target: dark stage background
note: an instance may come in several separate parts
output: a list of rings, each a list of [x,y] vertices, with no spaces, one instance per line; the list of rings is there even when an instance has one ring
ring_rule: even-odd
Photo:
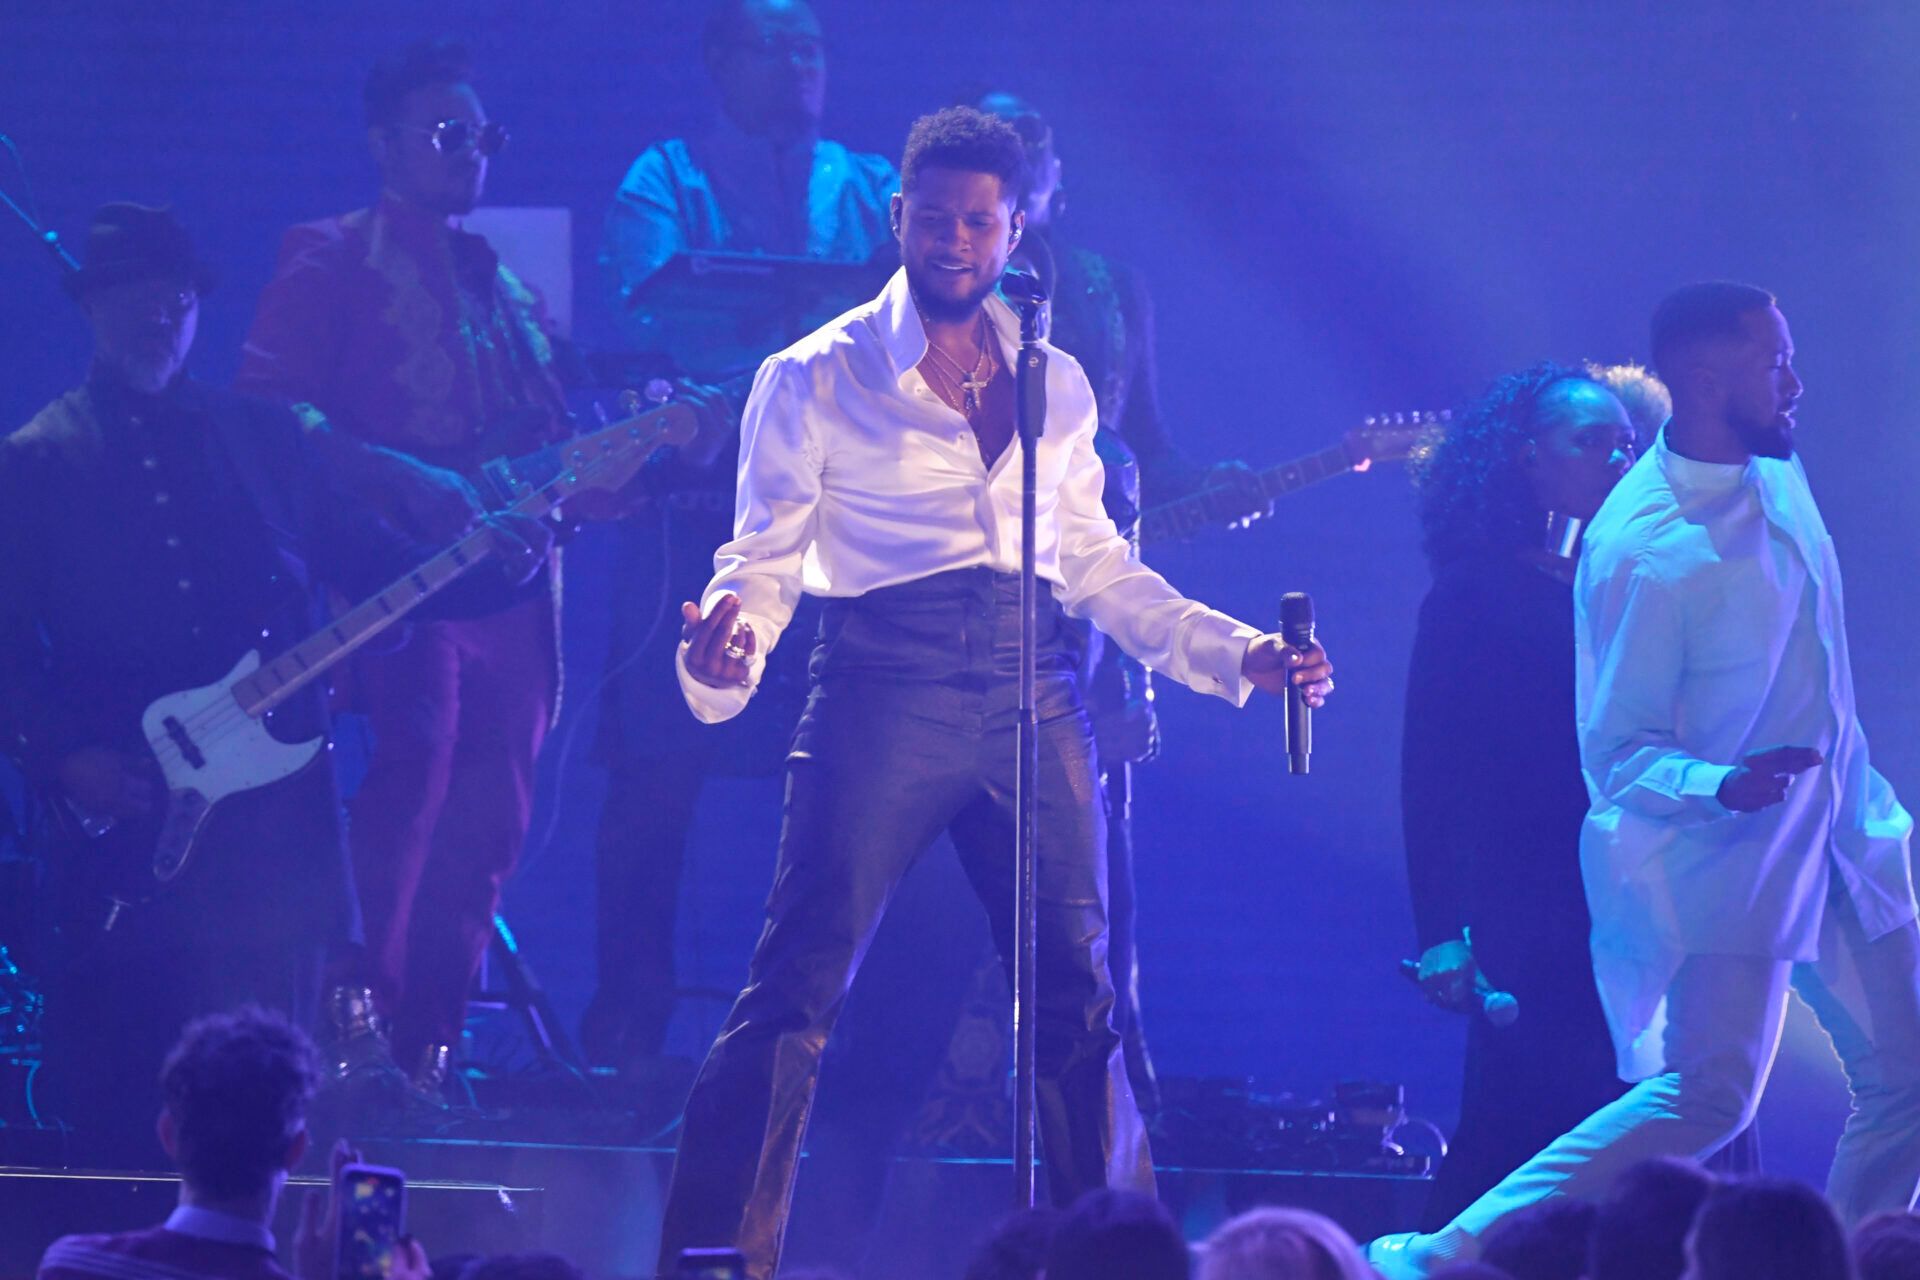
[[[1158,294],[1164,409],[1194,455],[1271,462],[1327,446],[1366,412],[1457,404],[1499,373],[1542,357],[1644,358],[1644,318],[1663,291],[1688,279],[1729,275],[1775,288],[1793,325],[1806,384],[1804,455],[1848,569],[1856,676],[1878,763],[1912,804],[1920,800],[1919,690],[1910,659],[1920,259],[1920,97],[1912,72],[1920,11],[1903,3],[1286,3],[1228,0],[1202,5],[816,0],[830,42],[829,136],[896,155],[910,119],[974,85],[999,84],[1027,95],[1055,121],[1077,235],[1144,268]],[[1312,591],[1341,676],[1337,706],[1322,716],[1313,777],[1286,779],[1274,704],[1243,712],[1169,688],[1161,699],[1168,750],[1139,776],[1145,1014],[1164,1073],[1256,1076],[1264,1086],[1318,1093],[1344,1075],[1405,1080],[1415,1112],[1450,1119],[1461,1028],[1420,1003],[1393,968],[1411,946],[1394,790],[1404,669],[1425,577],[1405,474],[1386,468],[1303,492],[1257,529],[1154,550],[1149,557],[1191,593],[1247,618],[1270,620],[1283,590]],[[79,242],[91,207],[113,197],[174,202],[225,276],[203,315],[198,372],[225,380],[284,225],[367,203],[374,189],[360,134],[358,86],[371,59],[407,40],[451,30],[473,41],[487,108],[515,132],[489,191],[492,203],[572,209],[581,331],[589,344],[604,334],[590,262],[602,209],[626,165],[648,140],[684,131],[712,109],[695,51],[700,4],[370,3],[20,3],[0,7],[0,127],[22,147],[48,220]],[[607,584],[597,538],[576,559],[571,717],[550,748],[545,806],[507,911],[563,1007],[577,1013],[589,988],[590,833],[602,782],[586,751]],[[777,802],[773,784],[738,782],[711,791],[684,907],[690,981],[736,987],[769,876]],[[87,332],[32,243],[0,226],[0,420],[14,425],[82,375]],[[1823,1177],[1843,1098],[1832,1053],[1798,1012],[1762,1123],[1773,1170]],[[696,1053],[722,1010],[695,1003],[674,1033]],[[1497,700],[1500,671],[1459,673]]]

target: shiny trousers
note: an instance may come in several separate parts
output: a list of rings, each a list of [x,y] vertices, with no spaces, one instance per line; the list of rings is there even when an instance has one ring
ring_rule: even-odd
[[[688,1102],[663,1228],[661,1272],[670,1273],[681,1248],[734,1245],[745,1255],[751,1280],[769,1280],[777,1264],[823,1049],[892,893],[914,860],[946,829],[991,923],[997,947],[1010,964],[1013,944],[1018,612],[1018,579],[965,569],[828,603],[812,663],[812,691],[790,755],[784,817],[775,880],[747,981],[700,1072]],[[1104,816],[1089,725],[1077,688],[1077,639],[1049,595],[1042,594],[1040,624],[1036,1036],[1038,1115],[1051,1197],[1061,1205],[1099,1185],[1152,1190],[1151,1158],[1112,1022],[1114,990],[1108,971]]]
[[[1689,955],[1669,988],[1665,1049],[1668,1072],[1642,1081],[1558,1139],[1456,1217],[1452,1226],[1479,1239],[1505,1216],[1552,1195],[1597,1198],[1620,1171],[1644,1159],[1667,1155],[1703,1158],[1724,1147],[1751,1122],[1779,1047],[1790,990],[1810,1006],[1845,1067],[1853,1103],[1829,1177],[1828,1197],[1849,1228],[1875,1213],[1908,1211],[1920,1186],[1920,928],[1912,921],[1877,939],[1868,939],[1836,872],[1823,923],[1818,961],[1798,964],[1759,956]]]
[[[457,1044],[470,985],[490,938],[501,887],[518,861],[533,809],[536,755],[547,730],[556,694],[552,606],[544,596],[485,617],[418,623],[398,650],[361,656],[355,665],[356,698],[365,708],[373,741],[366,777],[351,804],[350,841],[362,910],[371,980],[380,1009],[392,1021],[395,1059],[412,1071],[428,1046]]]

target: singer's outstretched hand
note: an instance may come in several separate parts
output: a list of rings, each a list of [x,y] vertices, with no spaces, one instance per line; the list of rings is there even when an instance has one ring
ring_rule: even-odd
[[[1289,683],[1300,688],[1309,706],[1321,707],[1333,689],[1333,669],[1323,648],[1316,643],[1303,650],[1287,645],[1276,632],[1258,636],[1250,645],[1243,660],[1242,674],[1262,691],[1277,694],[1284,693]]]
[[[718,689],[747,684],[750,672],[748,660],[755,651],[755,634],[747,624],[739,619],[740,601],[738,596],[728,593],[715,603],[714,608],[703,616],[700,606],[690,601],[682,604],[683,628],[682,643],[686,670],[699,682]]]

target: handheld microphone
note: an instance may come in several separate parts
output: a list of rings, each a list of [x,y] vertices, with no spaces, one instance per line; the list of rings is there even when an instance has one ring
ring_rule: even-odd
[[[1286,690],[1286,747],[1288,754],[1290,775],[1306,775],[1309,771],[1311,748],[1311,710],[1301,689],[1290,682]],[[1299,591],[1283,595],[1280,605],[1280,632],[1285,644],[1303,651],[1314,643],[1314,610],[1310,596]]]
[[[1476,970],[1473,996],[1481,1015],[1496,1028],[1504,1028],[1513,1025],[1519,1017],[1520,1007],[1517,998],[1510,993],[1493,987],[1484,974]],[[1400,962],[1401,972],[1411,981],[1418,983],[1420,966],[1418,961],[1407,959]]]

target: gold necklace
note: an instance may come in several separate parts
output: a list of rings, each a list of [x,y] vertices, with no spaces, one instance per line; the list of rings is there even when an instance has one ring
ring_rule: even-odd
[[[989,354],[990,343],[988,334],[984,332],[980,335],[978,355],[970,372],[928,337],[928,348],[936,357],[951,366],[952,372],[940,368],[937,361],[932,367],[962,395],[962,403],[954,406],[945,392],[941,392],[943,399],[969,419],[980,410],[980,391],[988,386],[996,368]],[[986,324],[983,313],[978,318],[982,330]],[[926,320],[923,313],[923,329]]]

